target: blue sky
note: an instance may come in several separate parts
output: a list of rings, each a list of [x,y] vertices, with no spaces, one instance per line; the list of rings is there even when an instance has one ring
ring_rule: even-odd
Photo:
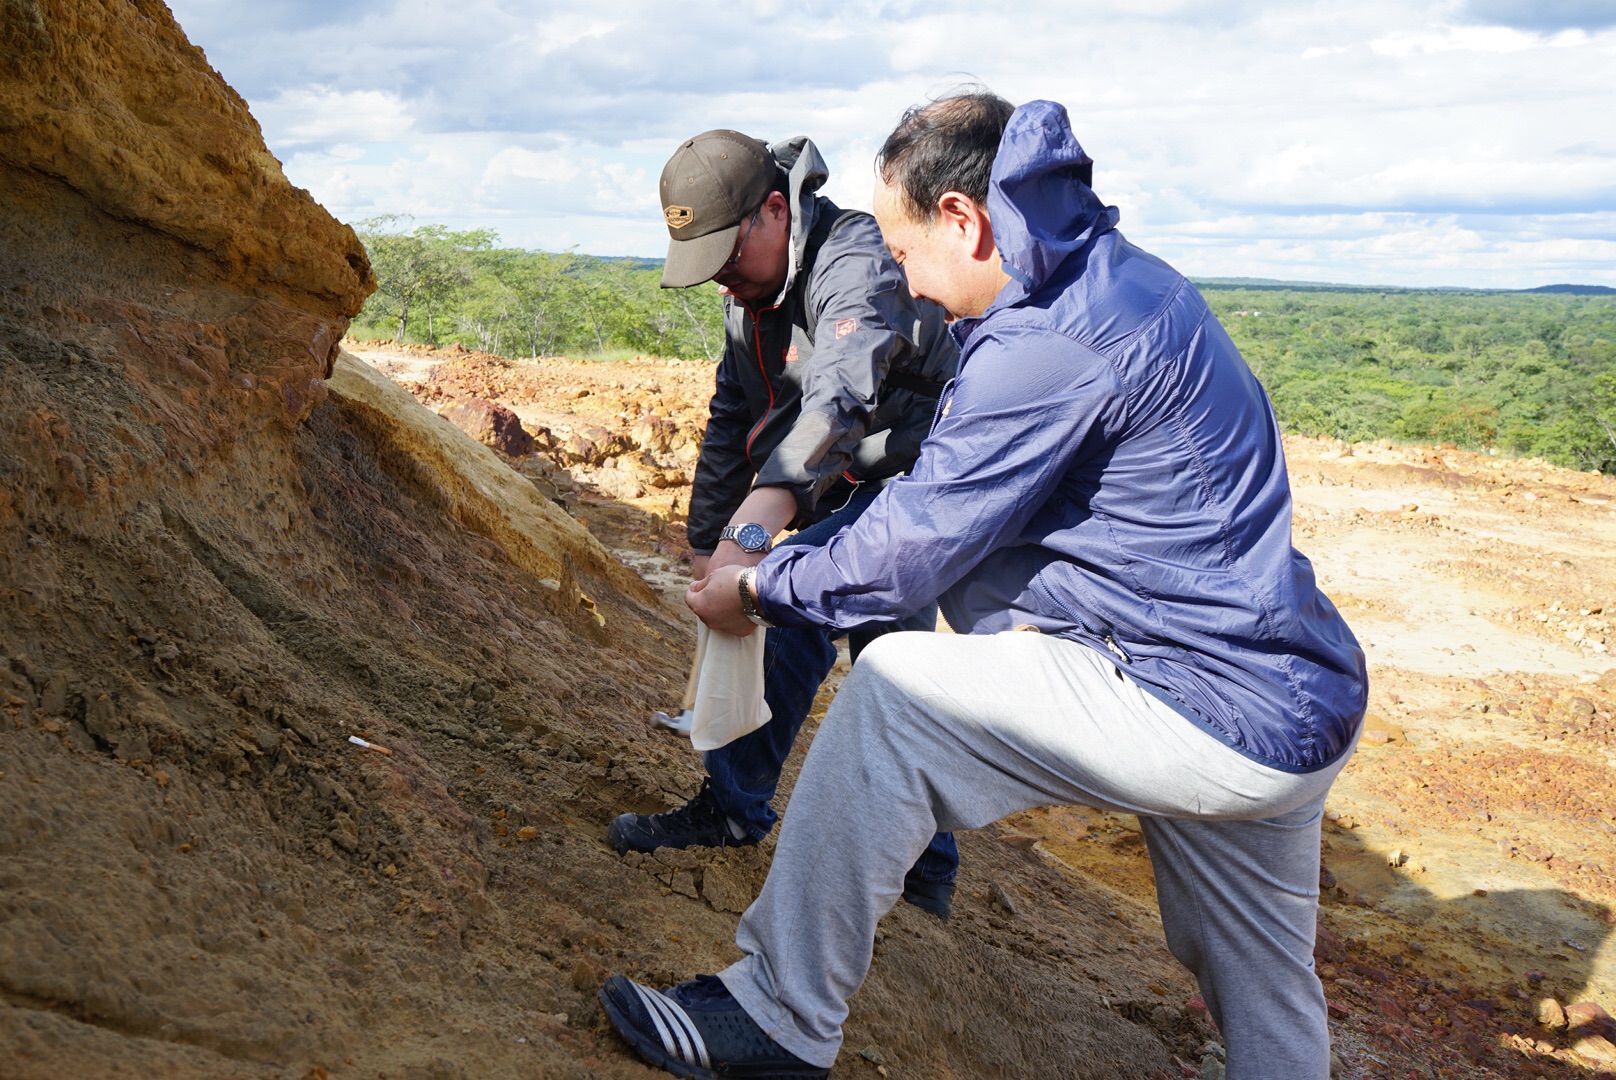
[[[1616,0],[1447,0],[1443,2],[1265,3],[1249,0],[1036,0],[1008,6],[933,0],[576,3],[508,0],[175,0],[171,6],[190,38],[248,102],[288,175],[344,221],[393,212],[458,228],[492,227],[509,246],[657,256],[666,248],[654,186],[663,161],[682,138],[712,127],[734,127],[768,140],[810,134],[834,170],[827,193],[846,206],[869,206],[873,152],[905,107],[971,77],[1017,102],[1043,96],[1064,103],[1095,166],[1097,192],[1121,208],[1123,232],[1188,273],[1385,284],[1526,287],[1555,282],[1616,283]]]

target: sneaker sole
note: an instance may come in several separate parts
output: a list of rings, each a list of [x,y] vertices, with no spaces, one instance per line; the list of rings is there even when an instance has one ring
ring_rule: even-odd
[[[692,1065],[669,1054],[664,1047],[639,1030],[603,988],[596,994],[616,1032],[646,1061],[674,1075],[692,1080],[718,1080],[716,1073]]]
[[[646,1061],[674,1075],[691,1080],[721,1080],[720,1074],[690,1064],[669,1054],[664,1046],[640,1031],[602,987],[597,996],[615,1030]],[[743,1078],[750,1080],[826,1080],[830,1074],[829,1069],[806,1072],[799,1070],[784,1071],[776,1069],[737,1070],[732,1067],[721,1076]]]

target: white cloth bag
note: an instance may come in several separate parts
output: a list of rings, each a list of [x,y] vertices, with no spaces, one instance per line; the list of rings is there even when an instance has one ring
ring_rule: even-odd
[[[743,638],[713,630],[698,622],[697,656],[694,667],[696,674],[692,708],[693,714],[690,736],[693,748],[702,751],[717,749],[766,724],[772,716],[763,694],[764,631],[759,630]]]

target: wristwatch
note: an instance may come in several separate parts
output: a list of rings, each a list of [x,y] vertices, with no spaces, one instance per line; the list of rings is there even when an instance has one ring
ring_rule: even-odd
[[[742,612],[749,620],[758,626],[768,628],[773,625],[764,619],[754,598],[753,592],[756,567],[749,567],[742,570],[738,585]]]
[[[771,545],[771,535],[767,529],[757,523],[744,523],[742,524],[725,526],[720,535],[720,541],[727,540],[734,542],[747,553],[756,554],[767,552]]]

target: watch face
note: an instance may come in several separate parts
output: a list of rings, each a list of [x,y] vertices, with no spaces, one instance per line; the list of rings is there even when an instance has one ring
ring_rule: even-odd
[[[755,553],[763,550],[770,539],[769,535],[763,527],[754,523],[748,523],[738,529],[735,536],[736,542],[746,551]]]

